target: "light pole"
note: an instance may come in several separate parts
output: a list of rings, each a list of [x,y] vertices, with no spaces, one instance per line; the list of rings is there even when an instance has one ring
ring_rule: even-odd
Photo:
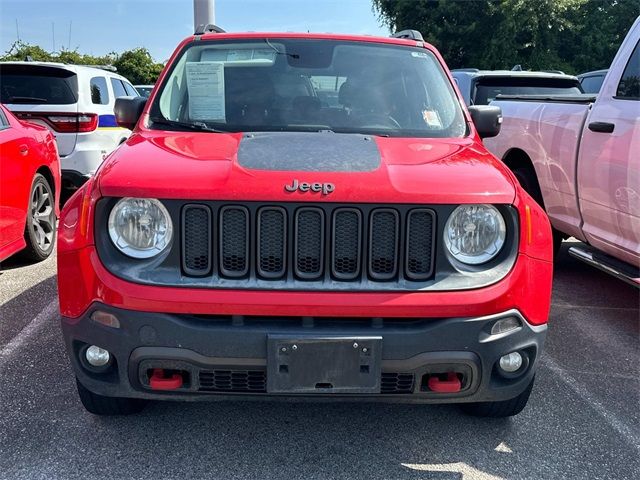
[[[194,31],[201,25],[215,24],[215,0],[193,0],[194,10]]]

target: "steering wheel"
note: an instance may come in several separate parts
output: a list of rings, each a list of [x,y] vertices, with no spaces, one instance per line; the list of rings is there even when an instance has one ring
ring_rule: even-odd
[[[401,129],[402,128],[398,121],[389,115],[379,113],[369,112],[355,115],[354,120],[358,123],[360,127],[383,128],[387,128],[389,127]]]

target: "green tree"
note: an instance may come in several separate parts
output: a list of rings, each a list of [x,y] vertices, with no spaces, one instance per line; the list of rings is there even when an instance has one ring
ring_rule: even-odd
[[[118,54],[114,52],[103,56],[94,56],[80,53],[76,50],[63,49],[59,52],[49,52],[38,46],[16,41],[4,55],[0,56],[0,61],[23,61],[29,58],[34,61],[57,62],[76,65],[111,65],[117,68],[118,73],[126,77],[134,84],[153,84],[157,79],[164,65],[155,62],[146,48],[137,48]]]
[[[0,60],[5,61],[25,61],[28,57],[35,61],[55,61],[53,55],[40,47],[35,45],[31,45],[17,40],[4,55],[0,57]]]
[[[472,67],[491,69],[511,68],[518,63],[526,69],[559,69],[574,73],[596,68],[607,68],[622,39],[640,11],[640,0],[476,0],[472,1],[440,0],[373,0],[373,6],[382,21],[394,31],[409,28],[420,30],[427,40],[438,48],[451,68]]]
[[[154,62],[149,52],[146,48],[137,48],[125,52],[117,56],[113,64],[117,69],[119,74],[123,75],[135,84],[153,84],[157,79],[164,65]]]

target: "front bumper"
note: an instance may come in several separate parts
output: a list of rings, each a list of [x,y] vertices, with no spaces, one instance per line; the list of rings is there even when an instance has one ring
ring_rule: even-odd
[[[62,328],[70,359],[80,382],[91,391],[100,395],[138,398],[195,400],[212,398],[218,395],[274,397],[292,395],[272,394],[266,389],[268,335],[350,337],[376,336],[382,338],[381,368],[383,389],[377,394],[312,394],[313,397],[367,398],[371,399],[433,403],[496,401],[510,399],[524,391],[532,379],[546,334],[546,325],[532,326],[515,309],[489,316],[466,318],[405,318],[401,319],[252,316],[162,314],[121,309],[95,303],[79,318],[62,317]],[[87,345],[97,345],[111,352],[116,361],[106,373],[96,373],[86,368],[80,360],[82,349]],[[171,391],[158,391],[150,389],[148,375],[154,368],[175,369],[184,372],[186,380],[181,388]],[[429,390],[425,379],[432,375],[451,371],[460,374],[462,389],[454,393],[440,393]],[[526,365],[516,378],[508,378],[500,374],[496,365],[500,356],[519,350],[527,357]],[[501,335],[490,335],[491,327],[497,319],[508,316],[517,317],[521,324],[520,328]],[[113,314],[119,320],[120,328],[108,327],[91,320],[91,315],[97,310]],[[210,383],[217,371],[228,376],[236,372],[237,383]]]

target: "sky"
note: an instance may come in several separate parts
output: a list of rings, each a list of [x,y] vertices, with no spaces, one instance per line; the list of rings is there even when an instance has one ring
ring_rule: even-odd
[[[174,49],[183,38],[193,33],[193,0],[0,0],[0,52],[6,52],[16,40],[18,33],[22,41],[39,45],[49,51],[64,48],[77,49],[81,53],[101,55],[114,51],[119,52],[137,47],[147,47],[156,61],[162,62],[169,58]],[[217,24],[228,31],[246,31],[323,32],[388,35],[388,29],[382,26],[373,11],[371,0],[215,0]]]

